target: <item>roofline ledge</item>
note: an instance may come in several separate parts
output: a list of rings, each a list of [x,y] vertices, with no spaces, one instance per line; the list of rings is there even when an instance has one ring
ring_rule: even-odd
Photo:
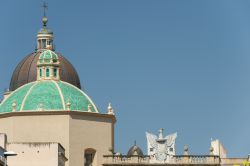
[[[90,112],[85,112],[73,110],[68,111],[66,110],[60,110],[56,111],[27,111],[15,112],[11,112],[1,113],[0,115],[0,119],[3,118],[17,116],[31,116],[48,115],[79,115],[84,116],[99,117],[103,118],[112,119],[112,122],[115,123],[116,123],[116,119],[115,115],[109,114],[105,114]]]

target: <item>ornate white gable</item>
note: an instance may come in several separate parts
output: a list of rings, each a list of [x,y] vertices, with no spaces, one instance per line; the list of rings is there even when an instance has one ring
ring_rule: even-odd
[[[147,142],[148,151],[148,155],[152,157],[151,163],[152,162],[157,162],[161,163],[165,162],[169,162],[171,156],[175,155],[175,141],[177,137],[177,133],[175,133],[168,135],[165,137],[163,137],[163,129],[161,129],[160,128],[158,138],[156,135],[146,132]]]

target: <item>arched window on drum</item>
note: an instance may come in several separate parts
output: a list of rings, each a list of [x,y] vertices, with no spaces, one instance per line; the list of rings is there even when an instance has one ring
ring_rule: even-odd
[[[91,148],[89,148],[85,150],[84,155],[84,166],[96,166],[96,160],[95,162],[96,158],[95,160],[96,156],[95,158],[96,152],[96,150]]]

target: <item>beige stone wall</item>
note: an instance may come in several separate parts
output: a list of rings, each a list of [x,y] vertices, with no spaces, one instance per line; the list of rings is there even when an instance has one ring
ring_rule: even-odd
[[[65,149],[65,156],[69,159],[66,163],[66,166],[80,166],[84,165],[84,150],[87,148],[92,148],[96,150],[96,161],[95,165],[102,166],[102,155],[108,153],[108,149],[113,146],[113,131],[112,127],[115,122],[115,117],[111,115],[84,112],[64,111],[58,111],[54,112],[50,111],[45,111],[41,112],[15,112],[3,115],[0,115],[0,133],[6,133],[8,138],[8,142],[57,142],[61,144]]]
[[[28,142],[26,143],[33,142],[57,142],[63,145],[63,147],[68,150],[66,150],[66,156],[68,156],[69,141],[69,116],[67,115],[38,115],[34,114],[32,115],[16,116],[0,118],[0,132],[2,133],[6,133],[8,142]]]
[[[13,151],[19,155],[15,156],[8,157],[8,165],[13,166],[58,166],[58,144],[56,143],[9,143],[7,147],[9,151]]]
[[[0,133],[4,133],[4,134],[8,135],[7,141],[9,137],[10,138],[14,137],[13,136],[12,127],[12,119],[14,118],[10,117],[5,117],[7,118],[0,118]]]
[[[99,117],[99,118],[87,116],[72,115],[70,119],[70,137],[69,141],[70,145],[70,154],[69,158],[70,158],[69,164],[73,166],[83,166],[84,164],[84,151],[87,149],[95,149],[96,151],[95,155],[94,164],[100,166],[103,161],[103,155],[110,154],[109,149],[113,147],[113,142],[114,140],[112,131],[112,119],[110,119]]]

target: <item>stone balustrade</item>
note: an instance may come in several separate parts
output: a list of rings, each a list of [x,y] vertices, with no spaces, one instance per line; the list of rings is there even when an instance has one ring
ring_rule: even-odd
[[[173,156],[170,160],[170,163],[177,164],[210,164],[214,165],[215,164],[219,164],[220,162],[219,156],[207,155],[181,155],[177,156]]]
[[[105,163],[104,165],[123,164],[131,164],[133,163],[146,164],[150,163],[150,157],[148,156],[142,156],[144,157],[136,156],[131,156],[127,157],[129,156],[119,155],[105,155],[104,158],[104,163]]]
[[[104,165],[108,166],[109,165],[156,165],[162,164],[177,165],[183,165],[181,164],[188,165],[198,165],[202,164],[209,165],[218,165],[220,164],[220,160],[219,156],[201,155],[183,155],[173,156],[167,161],[163,162],[159,162],[155,160],[150,156],[142,156],[144,157],[137,156],[133,156],[115,155],[105,155],[104,158]]]

